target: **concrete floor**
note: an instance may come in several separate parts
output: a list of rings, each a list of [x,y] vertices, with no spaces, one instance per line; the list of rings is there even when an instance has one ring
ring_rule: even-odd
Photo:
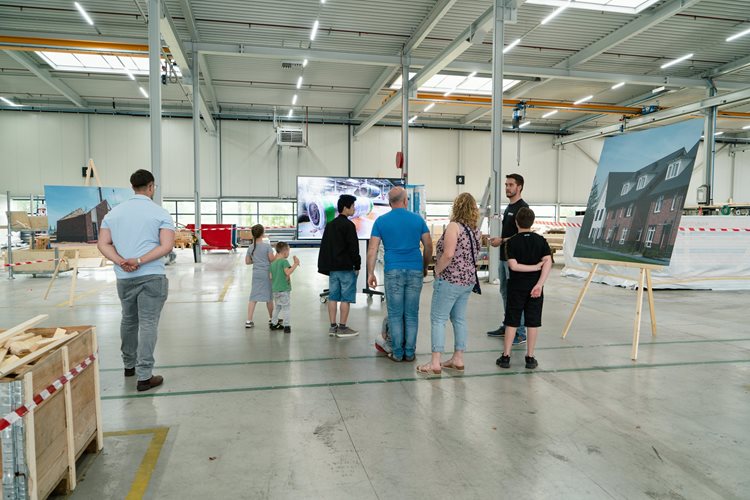
[[[396,364],[375,354],[372,341],[379,333],[385,305],[359,294],[349,322],[362,335],[349,339],[328,338],[326,310],[317,297],[327,280],[316,273],[316,249],[294,249],[303,265],[293,276],[293,334],[268,332],[264,307],[257,308],[255,320],[259,327],[249,331],[243,327],[251,270],[241,263],[241,254],[206,254],[202,267],[193,264],[190,250],[179,251],[177,265],[169,266],[170,296],[162,317],[155,372],[166,377],[162,389],[137,394],[134,380],[123,378],[119,347],[119,308],[112,270],[81,271],[78,282],[79,302],[73,309],[65,306],[71,275],[61,278],[47,303],[40,300],[49,280],[24,276],[12,281],[0,277],[1,326],[8,327],[41,312],[51,315],[47,325],[96,324],[100,344],[104,432],[133,430],[141,433],[106,436],[104,451],[83,462],[83,479],[71,498],[122,498],[140,484],[147,498],[359,498],[666,498],[750,498],[750,333],[746,309],[750,292],[656,291],[659,336],[652,339],[645,319],[638,362],[629,360],[635,292],[594,283],[566,341],[559,336],[583,282],[560,277],[557,265],[546,288],[544,322],[536,354],[541,366],[533,372],[523,369],[524,348],[514,351],[511,370],[498,369],[494,363],[501,350],[500,340],[486,337],[485,331],[495,327],[500,319],[498,286],[484,285],[483,295],[470,297],[470,333],[465,375],[426,379],[415,375],[415,364]],[[417,361],[428,360],[431,284],[424,285]],[[168,428],[166,439],[151,467],[146,451],[154,446],[149,429]]]

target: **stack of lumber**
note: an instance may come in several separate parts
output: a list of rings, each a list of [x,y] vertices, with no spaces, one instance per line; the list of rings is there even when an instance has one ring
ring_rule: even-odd
[[[547,241],[553,253],[559,250],[561,251],[563,249],[563,245],[565,234],[565,228],[551,228],[541,235],[547,240]]]
[[[0,333],[0,377],[12,372],[47,353],[78,334],[78,331],[68,331],[59,327],[51,333],[40,333],[26,332],[34,325],[47,319],[48,315],[40,315],[27,321]]]
[[[175,236],[175,248],[191,248],[193,244],[194,239],[192,231],[181,229],[176,231]]]

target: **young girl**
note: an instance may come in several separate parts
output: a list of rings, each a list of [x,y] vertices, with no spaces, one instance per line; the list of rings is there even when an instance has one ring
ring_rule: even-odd
[[[246,265],[253,265],[252,278],[252,288],[249,300],[247,314],[246,328],[254,328],[253,317],[255,308],[257,302],[265,302],[269,315],[269,322],[273,312],[272,292],[270,274],[270,265],[276,257],[270,244],[262,240],[264,233],[264,227],[258,223],[251,228],[251,232],[253,237],[253,241],[248,248],[245,260]]]

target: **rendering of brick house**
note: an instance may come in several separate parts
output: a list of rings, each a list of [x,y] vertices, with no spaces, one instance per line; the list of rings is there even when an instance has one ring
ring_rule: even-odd
[[[56,238],[58,242],[90,242],[98,240],[98,234],[103,218],[111,209],[109,202],[103,199],[97,206],[86,212],[79,208],[67,215],[57,221]]]
[[[677,233],[677,225],[684,203],[684,194],[689,183],[698,144],[689,152],[682,148],[634,172],[611,172],[602,191],[588,236],[588,244],[620,253],[658,258],[663,255],[670,255]]]

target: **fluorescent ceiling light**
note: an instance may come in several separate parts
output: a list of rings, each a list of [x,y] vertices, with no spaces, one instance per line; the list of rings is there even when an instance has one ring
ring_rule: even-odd
[[[653,94],[661,92],[665,90],[667,88],[664,86],[659,86],[661,87],[654,88],[652,91]]]
[[[292,105],[296,105],[298,99],[298,95],[296,93],[293,97],[292,101]]]
[[[571,0],[526,0],[526,4],[531,4],[555,6],[562,6],[569,2],[569,7],[576,9],[594,10],[600,12],[614,12],[634,15],[639,13],[660,0]]]
[[[587,96],[574,102],[573,104],[576,105],[583,103],[593,98],[593,95],[588,95],[590,96]]]
[[[408,122],[409,123],[413,123],[418,117],[418,115],[415,115],[409,119]]]
[[[726,39],[726,42],[730,42],[736,39],[746,35],[750,34],[750,29],[746,30],[731,36]]]
[[[122,74],[123,72],[145,76],[149,74],[149,62],[148,57],[141,57],[126,55],[112,55],[91,53],[36,51],[37,55],[53,69],[59,71],[111,74]],[[175,74],[182,76],[179,67],[174,66]],[[162,67],[166,64],[165,60],[161,59]]]
[[[557,111],[559,110],[553,110],[543,115],[542,118],[547,118],[559,112]]]
[[[472,78],[476,76],[477,72],[475,71],[471,73],[466,77],[468,78]]]
[[[528,121],[521,123],[519,126],[519,128],[523,128],[529,125],[530,125],[531,122],[529,121]]]
[[[684,56],[678,58],[662,65],[661,68],[662,69],[675,65],[686,60],[690,58],[695,54],[691,53]]]
[[[293,115],[293,111],[294,110],[290,109],[288,114],[287,116],[291,118]]]
[[[316,19],[313,25],[312,30],[310,36],[310,40],[313,41],[315,40],[319,26],[319,21]]]
[[[94,22],[85,10],[78,2],[74,2],[74,4],[77,9],[82,16],[86,21],[89,25],[94,25]]]
[[[509,45],[504,48],[502,52],[505,53],[509,52],[511,50],[518,45],[521,41],[521,39],[519,38],[510,43]]]
[[[424,110],[424,112],[426,112],[432,109],[435,105],[434,101],[433,103],[429,104]]]
[[[723,131],[719,131],[719,132],[714,133],[714,136],[718,136],[724,134],[724,132]]]
[[[8,99],[4,97],[0,97],[0,99],[8,105],[12,107],[19,107],[22,105],[18,104],[17,104]]]
[[[612,86],[611,89],[613,89],[613,90],[621,87],[625,85],[625,82],[621,82]]]
[[[452,94],[456,89],[454,88],[448,91],[443,94],[444,96],[445,97],[446,97]]]
[[[743,130],[747,130],[750,129],[750,125],[747,125],[742,127]]]
[[[146,91],[143,87],[139,87],[139,90],[144,97],[144,98],[148,98],[149,97],[147,92]]]
[[[565,10],[570,6],[570,2],[568,2],[558,8],[541,21],[540,25],[544,25],[546,24]]]
[[[301,76],[299,76],[297,81],[296,88],[299,89],[300,89],[303,81],[303,77]]]
[[[326,2],[326,0],[320,0],[320,2],[321,4],[325,4]]]
[[[302,63],[302,66],[303,68],[307,66],[308,63],[308,59],[304,59]]]

